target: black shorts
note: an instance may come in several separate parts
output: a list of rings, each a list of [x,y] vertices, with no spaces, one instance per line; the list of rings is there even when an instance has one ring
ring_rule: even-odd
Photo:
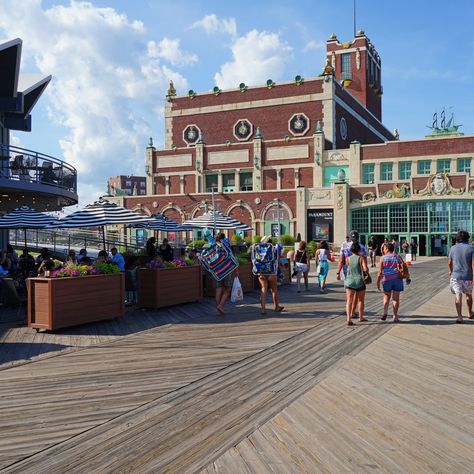
[[[346,287],[344,288],[348,289],[358,292],[366,290],[366,285],[363,286],[359,288]]]

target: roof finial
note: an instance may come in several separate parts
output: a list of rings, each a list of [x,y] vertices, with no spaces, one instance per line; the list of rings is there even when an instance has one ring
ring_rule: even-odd
[[[176,88],[175,88],[172,80],[171,79],[170,84],[167,93],[167,99],[170,100],[171,100],[171,98],[176,96]]]

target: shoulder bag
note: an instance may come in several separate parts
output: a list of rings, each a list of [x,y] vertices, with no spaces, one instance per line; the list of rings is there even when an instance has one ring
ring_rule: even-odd
[[[372,283],[372,279],[369,273],[363,270],[362,261],[362,257],[359,257],[359,264],[361,268],[364,282],[366,285]]]

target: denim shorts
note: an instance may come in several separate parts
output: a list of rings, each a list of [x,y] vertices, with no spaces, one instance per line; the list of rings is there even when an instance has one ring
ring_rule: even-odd
[[[389,292],[393,291],[400,292],[404,290],[403,281],[401,278],[397,278],[382,282],[383,290],[385,292]]]

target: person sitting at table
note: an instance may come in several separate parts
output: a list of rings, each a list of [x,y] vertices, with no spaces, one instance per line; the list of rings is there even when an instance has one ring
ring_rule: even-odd
[[[96,264],[105,263],[111,263],[111,259],[109,255],[106,250],[101,250],[100,252],[99,250],[98,256],[96,260]]]
[[[84,256],[79,263],[81,265],[92,265],[93,262],[91,258],[87,256]]]
[[[12,260],[6,251],[1,251],[0,254],[0,265],[2,266],[3,270],[9,273],[13,272],[13,264]]]
[[[78,264],[78,259],[77,259],[75,250],[71,249],[72,250],[69,250],[67,258],[67,262],[71,262],[74,264]]]
[[[46,258],[51,258],[49,252],[47,248],[43,248],[40,250],[40,254],[36,257],[35,262],[39,268],[39,266]]]
[[[19,261],[19,256],[14,249],[11,244],[7,244],[7,248],[6,250],[7,254],[11,260],[14,265],[17,265]]]
[[[41,276],[49,276],[50,272],[55,269],[55,263],[53,259],[49,256],[47,258],[43,259],[38,269],[38,275]]]
[[[118,252],[117,248],[113,247],[111,250],[112,258],[112,262],[118,266],[121,272],[125,272],[125,260],[121,253]]]
[[[87,250],[84,248],[81,248],[77,257],[77,262],[79,263],[84,259],[82,258],[87,257]]]
[[[171,246],[168,241],[168,239],[164,238],[162,244],[160,245],[158,250],[164,261],[171,261],[173,258],[173,250]]]
[[[19,259],[19,271],[21,280],[25,280],[27,278],[36,276],[36,270],[35,261],[33,257],[29,253],[27,248],[24,248],[22,254]]]

